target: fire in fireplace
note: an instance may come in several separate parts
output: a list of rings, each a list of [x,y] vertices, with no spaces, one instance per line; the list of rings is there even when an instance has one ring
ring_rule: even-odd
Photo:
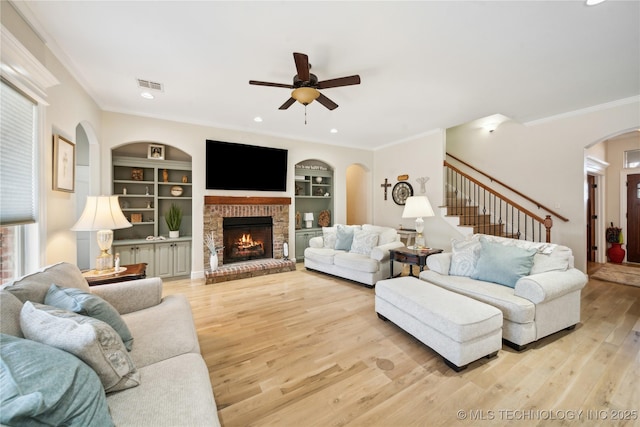
[[[225,264],[242,261],[273,257],[272,230],[273,221],[271,217],[228,217],[223,219],[223,237],[224,251],[223,259]]]

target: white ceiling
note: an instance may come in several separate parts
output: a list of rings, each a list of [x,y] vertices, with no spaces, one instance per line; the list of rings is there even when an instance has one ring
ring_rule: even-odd
[[[569,1],[376,1],[252,1],[18,1],[13,3],[103,110],[161,118],[339,145],[372,149],[440,128],[446,128],[498,113],[522,123],[640,95],[640,1],[610,1],[587,7],[582,0]],[[306,53],[320,81],[359,73],[361,85],[321,90],[340,107],[331,112],[315,101],[307,107],[307,125],[303,105],[296,103],[283,112],[277,108],[290,97],[290,89],[248,85],[250,79],[290,84],[295,73],[293,51]],[[137,78],[163,83],[164,91],[151,100],[141,98]],[[257,116],[264,118],[260,124],[252,120]]]

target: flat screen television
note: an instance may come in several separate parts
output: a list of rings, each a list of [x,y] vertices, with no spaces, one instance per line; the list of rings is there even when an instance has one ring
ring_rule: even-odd
[[[211,140],[206,140],[206,189],[232,190],[271,191],[286,191],[288,151],[284,149],[257,146]]]

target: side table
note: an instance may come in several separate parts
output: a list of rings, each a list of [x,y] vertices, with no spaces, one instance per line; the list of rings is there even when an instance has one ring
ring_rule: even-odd
[[[423,271],[428,256],[443,252],[443,249],[426,248],[424,249],[410,249],[406,247],[390,249],[390,274],[393,279],[393,267],[394,261],[410,264],[410,276],[414,276],[413,271],[413,265],[419,266],[419,270]]]
[[[106,274],[95,274],[95,270],[83,272],[83,275],[90,286],[100,285],[132,280],[141,279],[146,278],[146,269],[147,263],[138,263],[140,264],[124,265],[120,267],[125,269],[121,272]]]

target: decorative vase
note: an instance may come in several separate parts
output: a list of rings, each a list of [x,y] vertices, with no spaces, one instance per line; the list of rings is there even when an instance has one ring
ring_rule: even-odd
[[[218,268],[218,257],[216,252],[215,252],[210,255],[210,267],[211,271],[216,271]]]
[[[170,230],[169,233],[169,237],[172,238],[178,238],[179,236],[179,230]]]
[[[622,244],[618,243],[611,243],[611,247],[608,249],[607,254],[611,263],[621,264],[625,256],[625,251],[622,247]]]

